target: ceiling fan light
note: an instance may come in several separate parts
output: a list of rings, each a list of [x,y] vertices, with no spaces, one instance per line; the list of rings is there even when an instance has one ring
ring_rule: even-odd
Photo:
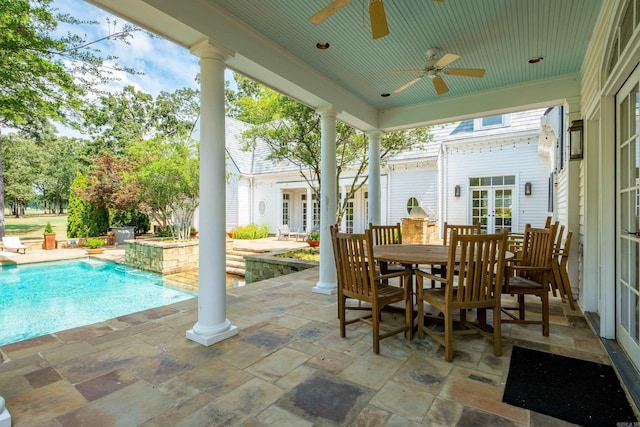
[[[438,76],[438,71],[435,69],[431,69],[430,71],[429,69],[427,74],[429,78],[433,79]]]

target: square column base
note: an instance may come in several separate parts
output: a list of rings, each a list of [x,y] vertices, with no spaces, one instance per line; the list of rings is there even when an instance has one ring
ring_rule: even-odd
[[[230,328],[221,333],[215,334],[211,336],[204,336],[196,334],[191,329],[186,332],[186,338],[205,346],[209,346],[213,344],[224,340],[238,334],[238,330],[237,326],[231,325]]]
[[[9,412],[5,407],[4,409],[1,413],[0,411],[0,427],[11,427],[11,417]]]
[[[316,286],[312,288],[312,292],[327,295],[333,295],[337,293],[337,288],[335,285],[331,286],[322,286],[321,284],[317,284]]]

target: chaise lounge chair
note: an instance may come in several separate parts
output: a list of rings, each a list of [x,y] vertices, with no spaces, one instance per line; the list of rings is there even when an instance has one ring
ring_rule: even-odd
[[[27,246],[21,243],[19,236],[4,236],[2,239],[3,250],[10,250],[8,251],[15,250],[18,254],[22,249],[22,253],[26,253]]]

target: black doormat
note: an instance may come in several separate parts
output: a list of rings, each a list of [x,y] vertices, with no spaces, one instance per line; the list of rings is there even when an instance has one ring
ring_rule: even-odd
[[[638,421],[612,367],[591,362],[514,346],[504,394],[503,402],[587,427],[598,427],[630,425]]]

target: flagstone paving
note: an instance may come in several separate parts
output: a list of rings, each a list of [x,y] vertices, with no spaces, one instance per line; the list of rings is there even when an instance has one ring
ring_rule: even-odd
[[[238,335],[207,348],[185,338],[185,333],[197,320],[197,298],[0,347],[0,396],[4,396],[14,426],[220,426],[419,426],[568,426],[564,421],[502,403],[512,346],[517,345],[611,365],[610,359],[580,311],[572,310],[558,299],[552,298],[551,335],[543,338],[540,325],[503,325],[503,357],[493,356],[493,345],[476,336],[456,337],[454,363],[445,362],[443,349],[428,338],[407,342],[401,334],[382,340],[380,355],[372,354],[371,328],[363,324],[347,325],[347,337],[340,338],[336,308],[336,297],[311,293],[319,277],[317,268],[227,290],[227,318],[240,329]],[[384,321],[401,322],[403,318],[384,312]],[[538,308],[533,297],[528,312]],[[198,275],[191,275],[194,286]]]

